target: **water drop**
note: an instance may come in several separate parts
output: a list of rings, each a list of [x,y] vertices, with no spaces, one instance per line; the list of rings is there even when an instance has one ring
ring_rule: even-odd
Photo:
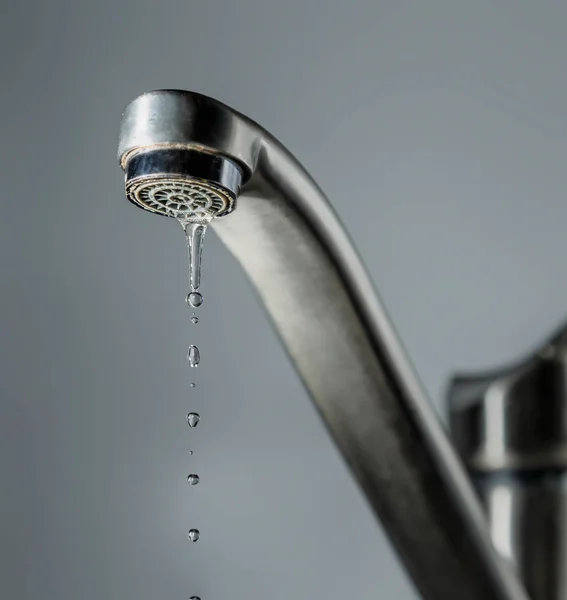
[[[189,598],[191,599],[189,600],[201,600],[201,598],[197,596],[193,596]]]
[[[196,542],[200,539],[200,534],[199,530],[195,529],[191,529],[188,533],[188,539],[192,542]]]
[[[197,346],[193,345],[190,345],[188,351],[187,359],[191,368],[198,367],[200,360],[200,352]]]
[[[193,382],[191,382],[190,385],[191,388],[195,388],[196,386],[197,385]]]
[[[199,322],[199,318],[196,316],[192,316],[191,321],[193,324],[197,324]]]
[[[189,454],[191,457],[194,453],[193,450],[189,450]]]
[[[198,484],[200,480],[200,479],[199,475],[195,474],[191,474],[187,476],[187,483],[188,483],[193,486]]]
[[[203,243],[208,223],[202,222],[192,222],[182,223],[185,231],[187,244],[189,267],[189,277],[190,291],[194,292],[199,289],[201,276],[201,264]]]
[[[200,415],[197,413],[190,412],[192,413],[188,413],[187,418],[187,422],[190,428],[195,428],[200,420]]]
[[[199,292],[194,292],[196,291],[189,293],[186,298],[186,303],[190,306],[194,308],[196,308],[202,305],[203,301],[203,297],[201,293]]]

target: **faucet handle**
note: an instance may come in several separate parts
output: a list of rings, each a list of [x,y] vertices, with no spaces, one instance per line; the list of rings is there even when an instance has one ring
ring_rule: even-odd
[[[567,469],[567,323],[562,328],[528,357],[515,365],[491,372],[473,375],[458,375],[453,378],[448,389],[449,423],[452,437],[456,447],[470,471],[484,473],[505,470]]]

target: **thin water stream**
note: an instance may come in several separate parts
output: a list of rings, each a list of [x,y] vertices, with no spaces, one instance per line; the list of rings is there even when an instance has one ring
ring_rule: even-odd
[[[199,290],[201,282],[201,269],[203,245],[205,235],[209,221],[185,221],[178,219],[184,230],[186,238],[188,257],[189,292],[186,298],[187,305],[193,309],[198,309],[203,303],[203,297]],[[187,357],[188,364],[191,369],[198,367],[201,359],[199,347],[191,343],[188,348]],[[186,417],[187,423],[190,429],[194,429],[198,424],[201,418],[197,412],[189,412]],[[192,528],[187,532],[188,541],[195,543],[200,539],[201,534],[199,529]],[[197,485],[200,481],[200,476],[196,473],[190,473],[187,477],[187,483],[192,487]],[[194,310],[190,319],[192,324],[197,325],[199,318]],[[199,596],[192,596],[189,600],[201,600]],[[191,380],[190,387],[195,389],[196,383]],[[194,454],[192,449],[190,455]]]
[[[201,268],[203,244],[208,222],[204,221],[188,222],[184,222],[180,220],[185,232],[187,244],[189,275],[189,283],[190,289],[186,300],[188,305],[194,308],[201,306],[203,302],[203,297],[199,291],[201,280]]]

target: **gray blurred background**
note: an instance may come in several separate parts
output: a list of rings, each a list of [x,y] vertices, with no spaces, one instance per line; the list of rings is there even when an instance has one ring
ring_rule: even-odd
[[[2,212],[0,216],[0,597],[15,600],[184,600],[195,594],[206,600],[415,598],[415,594],[305,394],[239,267],[211,232],[205,243],[202,322],[192,327],[184,300],[187,288],[186,255],[181,228],[128,205],[115,155],[119,117],[124,105],[141,92],[162,87],[191,89],[216,97],[260,122],[293,151],[325,189],[356,243],[435,405],[442,411],[444,382],[455,369],[493,367],[526,352],[561,321],[567,312],[566,257],[567,117],[567,5],[559,2],[418,0],[329,2],[276,1],[98,0],[4,1],[0,8],[0,171]],[[184,359],[189,341],[201,346],[202,366],[190,374]],[[189,409],[202,413],[200,426],[191,432],[183,419]],[[185,535],[191,526],[201,529],[201,541],[190,545]],[[184,482],[189,471],[201,474],[201,483],[192,489]]]

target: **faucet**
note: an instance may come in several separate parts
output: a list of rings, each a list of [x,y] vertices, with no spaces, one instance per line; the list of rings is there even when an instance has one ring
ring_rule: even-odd
[[[434,412],[351,241],[321,189],[288,150],[257,123],[220,102],[197,93],[175,90],[160,90],[143,94],[128,105],[121,120],[118,157],[125,174],[127,198],[139,207],[158,214],[197,213],[212,220],[211,225],[252,281],[305,387],[422,597],[427,600],[528,600],[523,582],[527,584],[534,600],[562,599],[532,582],[545,570],[536,554],[545,546],[543,539],[530,548],[529,514],[538,510],[537,490],[546,485],[559,493],[566,452],[560,441],[567,427],[558,417],[565,378],[563,337],[556,338],[526,364],[490,375],[456,377],[448,392],[454,446]],[[537,416],[543,390],[557,389],[556,402],[542,410],[545,423]],[[539,469],[556,476],[555,485],[534,473]],[[552,431],[557,443],[551,452],[547,435]],[[533,560],[541,566],[536,575],[529,565]],[[557,461],[549,470],[550,451]],[[522,528],[522,539],[509,537]],[[549,511],[555,496],[547,498]],[[541,508],[540,521],[548,514]],[[546,529],[542,521],[538,534]]]

